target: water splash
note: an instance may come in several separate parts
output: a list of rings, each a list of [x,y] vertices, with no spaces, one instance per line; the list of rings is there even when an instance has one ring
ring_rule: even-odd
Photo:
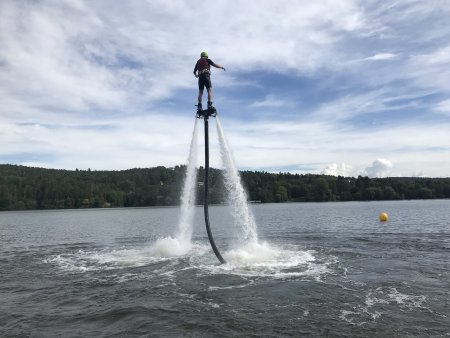
[[[222,162],[224,167],[224,184],[227,191],[228,202],[229,202],[232,208],[232,214],[235,225],[243,232],[243,240],[247,243],[258,243],[256,223],[247,202],[247,195],[241,183],[241,179],[237,169],[228,143],[223,131],[219,117],[216,117],[217,128]]]
[[[190,148],[188,162],[184,184],[181,197],[181,207],[177,238],[184,242],[190,242],[191,240],[193,229],[193,222],[196,198],[196,192],[197,172],[196,168],[197,158],[197,118],[195,121]]]
[[[192,248],[192,244],[190,241],[183,238],[167,236],[163,238],[159,238],[156,242],[152,244],[148,251],[151,257],[158,258],[168,258],[182,256],[187,254]]]
[[[197,159],[197,118],[195,122],[190,145],[189,155],[184,184],[181,196],[180,218],[178,224],[178,229],[175,237],[169,236],[163,238],[159,238],[151,247],[149,252],[156,257],[173,257],[185,255],[192,249],[191,238],[192,240],[194,214],[195,210],[197,173],[196,167]]]

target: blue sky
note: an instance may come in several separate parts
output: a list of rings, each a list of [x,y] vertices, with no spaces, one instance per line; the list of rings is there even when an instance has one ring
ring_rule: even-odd
[[[0,162],[52,168],[72,169],[115,170],[138,167],[171,166],[186,163],[194,121],[197,87],[192,71],[201,51],[207,51],[213,61],[226,67],[227,71],[213,69],[212,79],[214,100],[239,169],[344,175],[449,177],[450,170],[450,1],[366,1],[213,1],[152,1],[3,0],[0,5]],[[212,155],[211,166],[220,167],[215,129],[211,128]]]

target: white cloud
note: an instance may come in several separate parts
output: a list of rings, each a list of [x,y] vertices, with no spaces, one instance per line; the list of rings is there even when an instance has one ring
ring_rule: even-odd
[[[18,163],[41,163],[45,166],[63,168],[122,169],[136,166],[175,165],[185,162],[192,125],[193,107],[196,97],[196,81],[192,74],[193,65],[201,50],[207,50],[213,60],[224,65],[228,72],[214,71],[214,94],[222,98],[223,104],[246,102],[246,109],[259,120],[252,120],[251,114],[234,115],[236,120],[224,115],[223,121],[239,165],[250,168],[306,166],[318,174],[329,163],[337,163],[334,171],[359,170],[376,158],[387,157],[396,162],[391,174],[420,172],[433,176],[447,176],[450,122],[445,120],[449,110],[449,48],[446,38],[450,32],[449,26],[439,24],[448,21],[449,4],[442,2],[430,6],[419,1],[376,3],[356,1],[325,1],[304,3],[287,0],[281,4],[273,1],[241,2],[237,11],[234,2],[219,0],[205,7],[202,1],[141,1],[133,2],[85,1],[42,1],[35,2],[0,1],[0,131],[0,158],[19,158]],[[316,92],[288,92],[290,83],[272,82],[271,73],[294,83],[317,84]],[[371,125],[366,115],[393,111],[388,121]],[[439,121],[417,120],[413,109],[427,113],[440,112]],[[289,107],[289,114],[267,120],[264,110],[274,112]],[[412,110],[407,120],[395,121],[396,109]],[[361,62],[365,59],[390,62]],[[322,93],[333,88],[329,97]],[[428,103],[423,97],[437,98]],[[295,106],[296,100],[302,104],[301,108]],[[404,36],[414,36],[413,42]],[[193,106],[185,106],[190,99]]]
[[[397,57],[397,55],[396,54],[388,53],[379,53],[369,57],[365,58],[365,60],[371,60],[375,61],[382,60],[389,60]]]
[[[423,62],[423,63],[432,65],[435,64],[449,64],[450,62],[450,46],[445,46],[447,47],[440,48],[436,50],[431,53],[419,55],[414,58],[416,58],[418,62]]]
[[[448,165],[444,165],[450,160],[445,154],[450,153],[450,137],[447,132],[450,128],[450,123],[443,123],[439,125],[431,125],[421,122],[416,123],[392,125],[385,128],[362,129],[338,126],[324,121],[320,122],[264,121],[244,123],[223,118],[222,123],[238,165],[247,168],[255,168],[309,166],[311,173],[322,173],[327,163],[345,163],[345,166],[355,168],[351,176],[359,174],[368,175],[364,171],[365,163],[372,163],[374,158],[389,158],[397,165],[391,168],[390,175],[395,176],[405,175],[410,176],[415,172],[421,171],[428,176],[449,176]],[[433,126],[433,133],[429,131]]]
[[[268,107],[272,108],[277,107],[282,107],[286,105],[287,103],[284,101],[278,98],[273,95],[269,95],[260,101],[256,101],[250,106],[258,108],[264,107]]]
[[[411,79],[410,86],[446,93],[447,96],[450,95],[450,88],[448,84],[450,81],[450,46],[444,46],[440,45],[430,53],[418,54],[411,56],[411,57],[406,64],[405,74],[405,78]]]
[[[77,168],[84,169],[125,169],[135,167],[147,167],[159,165],[170,166],[186,162],[190,135],[193,127],[194,121],[190,118],[178,118],[176,123],[162,115],[154,115],[150,117],[113,119],[102,121],[88,121],[84,124],[78,125],[49,125],[27,124],[23,125],[13,124],[2,124],[0,128],[0,134],[9,146],[0,150],[0,156],[28,154],[26,158],[32,158],[32,162],[42,162],[34,157],[45,157],[46,167],[73,169]],[[25,159],[18,161],[18,164],[25,164],[31,161]]]
[[[377,177],[375,178],[385,177],[389,176],[393,165],[389,160],[383,159],[378,159],[374,161],[370,167],[365,168],[363,174],[368,176],[369,177]]]
[[[355,172],[352,166],[349,165],[344,163],[339,164],[335,163],[334,163],[327,165],[323,171],[321,173],[325,175],[338,176],[350,177],[355,175]]]
[[[329,67],[336,56],[334,50],[339,32],[357,31],[363,25],[359,8],[353,1],[338,4],[332,1],[299,5],[294,1],[285,1],[282,6],[269,1],[262,2],[257,6],[251,3],[241,3],[238,11],[227,1],[216,1],[213,10],[198,3],[155,1],[129,4],[121,3],[109,3],[106,10],[103,2],[67,1],[42,1],[20,5],[14,2],[1,2],[2,28],[0,59],[5,66],[0,73],[0,79],[7,89],[5,95],[33,98],[34,104],[42,105],[63,106],[69,109],[90,109],[91,105],[108,108],[123,107],[136,100],[154,100],[169,97],[175,89],[195,86],[193,77],[187,77],[200,50],[208,49],[212,58],[229,65],[230,72],[263,68],[281,72],[291,69],[307,72],[323,67]],[[198,17],[202,17],[202,25],[198,24]],[[207,34],[203,27],[208,27]]]
[[[77,39],[88,31],[97,31],[100,26],[97,19],[85,11],[79,12],[65,4],[58,6],[49,5],[40,7],[38,3],[29,3],[16,7],[10,1],[2,4],[5,14],[1,16],[6,20],[1,41],[3,46],[0,52],[0,57],[4,66],[0,74],[0,80],[3,85],[2,95],[22,99],[26,97],[28,102],[33,106],[60,107],[67,109],[86,109],[88,105],[94,103],[98,106],[105,106],[110,107],[118,104],[126,93],[115,86],[115,77],[103,67],[97,67],[82,56]]]
[[[435,112],[436,111],[443,113],[450,116],[450,99],[439,102],[436,106],[435,108]]]

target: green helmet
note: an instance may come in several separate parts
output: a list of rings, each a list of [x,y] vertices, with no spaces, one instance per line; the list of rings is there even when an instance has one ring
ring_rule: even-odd
[[[208,53],[206,52],[201,52],[201,57],[208,57]]]

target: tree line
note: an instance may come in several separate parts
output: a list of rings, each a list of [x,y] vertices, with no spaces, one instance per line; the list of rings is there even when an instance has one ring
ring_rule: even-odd
[[[179,205],[186,166],[144,168],[116,171],[64,170],[36,168],[14,165],[0,165],[0,210],[23,210],[46,209],[157,206],[170,206]],[[416,199],[441,199],[450,198],[450,178],[430,178],[402,177],[380,178],[331,176],[307,174],[273,173],[254,171],[240,171],[242,182],[248,194],[249,200],[263,203],[282,202],[362,201]],[[223,183],[222,170],[210,168],[209,193],[209,202],[213,204],[225,202],[226,198]],[[199,167],[196,197],[198,205],[203,203],[203,186],[204,169]]]

